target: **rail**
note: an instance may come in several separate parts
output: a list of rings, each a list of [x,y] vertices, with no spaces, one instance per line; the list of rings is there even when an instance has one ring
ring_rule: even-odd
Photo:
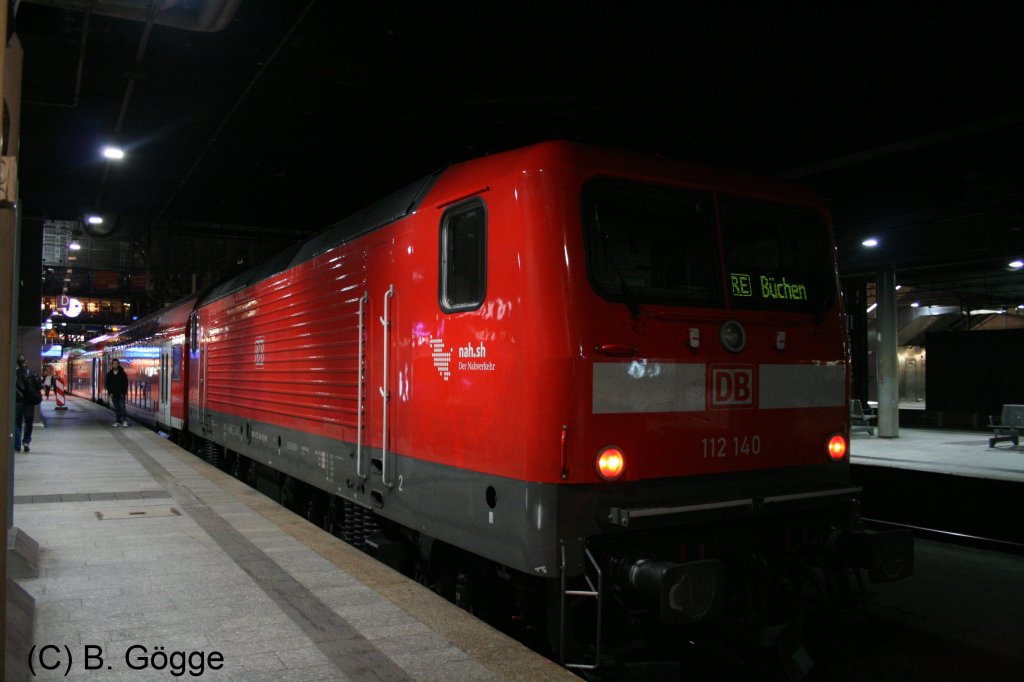
[[[1024,556],[1024,544],[952,531],[930,528],[871,518],[861,517],[861,521],[870,527],[880,529],[887,528],[891,529],[898,528],[910,530],[916,538],[924,539],[1017,555]]]

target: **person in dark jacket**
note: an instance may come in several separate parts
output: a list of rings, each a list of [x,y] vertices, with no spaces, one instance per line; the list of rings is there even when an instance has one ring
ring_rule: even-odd
[[[115,418],[114,427],[128,427],[125,406],[126,396],[128,389],[128,381],[127,376],[117,359],[112,359],[111,368],[107,373],[105,379],[105,387],[111,399],[115,412]]]
[[[15,404],[15,452],[29,452],[35,416],[35,406],[41,403],[41,383],[38,376],[30,372],[27,361],[24,355],[18,355],[15,373],[16,399]]]

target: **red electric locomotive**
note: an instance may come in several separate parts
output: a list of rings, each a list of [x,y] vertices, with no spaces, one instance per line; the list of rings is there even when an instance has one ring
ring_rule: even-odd
[[[482,611],[491,608],[498,583],[516,588],[518,604],[543,602],[547,619],[532,614],[569,665],[589,668],[602,662],[601,645],[627,637],[690,642],[723,621],[772,626],[798,612],[808,572],[839,577],[860,566],[880,581],[902,578],[911,570],[913,548],[907,535],[860,533],[848,463],[848,355],[832,237],[826,208],[804,189],[646,156],[553,141],[457,165],[398,192],[290,251],[198,297],[187,321],[188,432],[222,454],[230,467],[340,534],[421,575],[458,602]],[[178,308],[164,334],[178,334],[184,321]]]

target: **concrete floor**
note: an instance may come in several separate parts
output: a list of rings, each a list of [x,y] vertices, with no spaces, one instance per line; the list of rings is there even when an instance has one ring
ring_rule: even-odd
[[[855,432],[851,437],[850,451],[851,463],[865,465],[927,471],[1024,483],[1024,445],[1015,447],[1009,442],[997,443],[993,449],[989,447],[987,432],[938,430],[911,428],[900,428],[898,438],[883,438]]]
[[[61,664],[53,671],[35,669],[42,679],[70,679],[107,680],[172,679],[169,670],[137,669],[140,651],[187,652],[197,663],[205,659],[202,680],[517,680],[578,679],[422,587],[335,538],[145,428],[113,429],[106,409],[72,397],[67,412],[55,413],[52,401],[42,405],[46,427],[35,430],[31,453],[15,456],[14,524],[40,543],[40,574],[18,582],[36,599],[35,645],[53,645],[48,661]],[[212,670],[214,652],[222,659],[221,669]]]

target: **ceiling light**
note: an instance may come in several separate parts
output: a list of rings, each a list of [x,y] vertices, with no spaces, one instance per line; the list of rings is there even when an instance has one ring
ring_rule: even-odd
[[[80,243],[76,240],[72,240],[68,245],[68,249],[76,251],[81,249],[82,248]]]
[[[97,215],[89,215],[86,219],[87,222],[92,225],[101,225],[104,221],[102,217]]]
[[[120,160],[125,157],[125,153],[123,149],[113,146],[105,146],[102,151],[104,157],[113,160]]]
[[[913,302],[909,305],[913,308],[918,308],[920,305],[920,303],[916,301],[914,302]]]
[[[1008,265],[1010,268],[1015,270],[1019,269],[1024,268],[1024,261],[1019,259],[1011,262]]]
[[[866,247],[872,248],[877,246],[879,242],[875,237],[871,237],[862,241],[862,245]]]
[[[873,303],[866,309],[866,313],[870,313],[874,311],[878,306],[878,304],[877,303]]]

